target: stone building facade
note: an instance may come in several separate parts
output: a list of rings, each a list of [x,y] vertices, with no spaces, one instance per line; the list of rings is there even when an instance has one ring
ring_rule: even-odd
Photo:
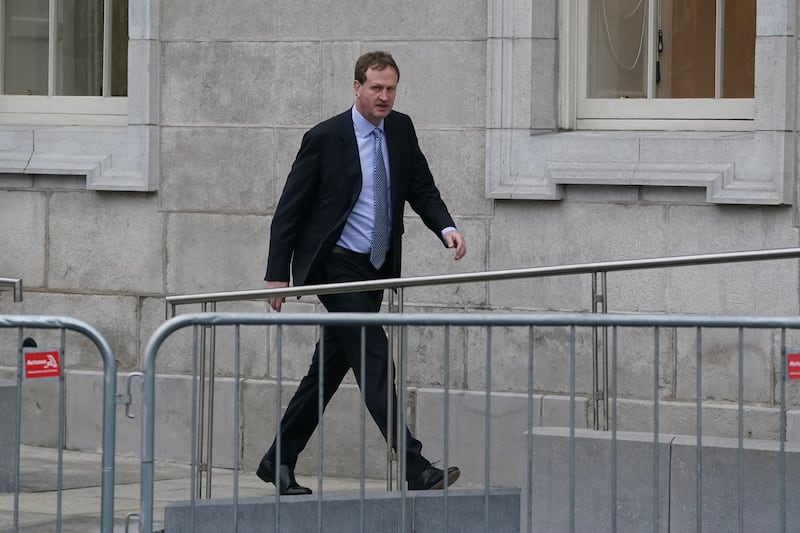
[[[122,373],[138,370],[146,340],[166,317],[166,295],[262,288],[271,217],[304,130],[352,104],[352,64],[363,51],[383,48],[393,53],[402,71],[396,108],[411,115],[437,182],[469,246],[468,256],[457,264],[410,211],[406,218],[404,276],[426,275],[797,246],[797,4],[792,0],[756,1],[755,78],[750,116],[735,126],[672,126],[585,128],[572,107],[580,2],[545,0],[374,1],[364,4],[262,0],[136,0],[129,5],[127,113],[117,125],[53,125],[38,119],[5,119],[0,128],[0,275],[24,279],[24,303],[0,293],[0,313],[69,315],[93,324],[110,340]],[[796,259],[766,263],[724,265],[609,274],[608,305],[611,312],[764,315],[798,315],[800,288]],[[588,311],[591,307],[590,278],[586,276],[443,286],[406,291],[405,311]],[[243,346],[242,457],[249,468],[257,461],[273,431],[276,371],[274,331],[247,331]],[[752,332],[745,357],[748,435],[776,439],[779,423],[775,413],[780,359],[779,340],[774,332]],[[67,374],[68,447],[99,448],[100,359],[77,338]],[[692,432],[694,384],[692,341],[676,334],[664,335],[660,390],[664,431]],[[525,341],[508,331],[493,361],[494,428],[500,434],[522,435],[528,395],[518,364]],[[412,336],[409,361],[413,424],[423,437],[435,426],[442,393],[442,358],[430,352],[442,333],[422,331]],[[486,373],[481,333],[454,331],[451,387],[460,393],[451,406],[462,422],[480,424]],[[729,437],[736,433],[736,364],[730,339],[707,340],[724,357],[710,358],[705,370],[709,432]],[[631,338],[620,375],[621,425],[632,430],[649,428],[652,368],[643,362],[644,336]],[[190,363],[186,337],[169,344],[160,360],[159,400],[172,406],[161,422],[188,430],[188,412],[179,408],[188,395]],[[352,470],[358,392],[350,380],[332,403],[325,449],[331,470]],[[540,425],[563,425],[569,421],[568,385],[558,351],[538,368],[535,389]],[[306,370],[314,335],[295,331],[288,338],[282,367],[287,395]],[[26,435],[29,442],[53,443],[52,419],[44,410],[26,407]],[[218,410],[229,408],[233,362],[220,334]],[[164,431],[157,444],[157,455],[185,460],[189,444],[179,431]],[[138,426],[120,417],[119,449],[138,452]],[[370,425],[370,474],[380,475],[382,455],[378,433]],[[578,395],[588,399],[591,383],[588,362],[579,364]],[[265,311],[263,302],[221,304],[219,310]],[[220,438],[215,450],[221,463],[230,462],[232,442]],[[29,392],[48,404],[58,400],[51,389],[37,386]],[[4,375],[13,375],[14,351],[0,351]],[[312,297],[289,304],[291,310],[310,311],[319,307]],[[591,425],[589,401],[580,404],[579,422]],[[2,332],[3,346],[14,346],[17,332]],[[218,430],[229,435],[231,422],[222,415]],[[800,400],[800,392],[789,390],[792,406]],[[41,332],[39,343],[57,342]]]

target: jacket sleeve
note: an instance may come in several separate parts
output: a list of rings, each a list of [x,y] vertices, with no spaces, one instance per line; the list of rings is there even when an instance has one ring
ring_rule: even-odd
[[[308,213],[319,179],[319,170],[320,152],[317,148],[316,136],[307,131],[302,140],[301,145],[288,177],[274,214],[271,226],[267,267],[265,279],[271,281],[289,281],[291,260],[299,237],[302,233],[306,222],[309,218]]]
[[[445,244],[440,231],[450,226],[455,227],[455,224],[447,208],[435,183],[426,159],[420,148],[413,124],[409,117],[409,135],[411,167],[408,196],[408,201],[413,210],[420,216],[424,224]]]

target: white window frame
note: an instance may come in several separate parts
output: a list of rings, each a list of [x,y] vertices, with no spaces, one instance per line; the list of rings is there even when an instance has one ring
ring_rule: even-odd
[[[795,120],[796,40],[797,0],[757,0],[754,100],[752,119],[696,120],[643,118],[597,119],[596,129],[576,130],[577,2],[582,0],[489,0],[487,70],[486,194],[488,198],[505,199],[562,200],[566,185],[619,185],[705,188],[708,203],[778,205],[794,203],[796,142],[794,138]]]
[[[127,124],[128,115],[127,97],[65,96],[51,96],[35,95],[31,96],[17,95],[0,95],[0,124],[16,125],[23,124],[28,125],[123,126]]]
[[[642,129],[648,130],[667,129],[689,129],[739,131],[753,130],[754,98],[719,98],[721,91],[723,41],[719,28],[723,25],[725,0],[717,0],[717,33],[715,53],[716,57],[715,98],[683,98],[679,99],[659,98],[587,98],[588,33],[589,11],[589,0],[579,0],[576,4],[566,3],[564,17],[575,17],[575,22],[567,20],[562,21],[577,37],[569,51],[578,57],[569,63],[575,65],[575,71],[561,80],[565,98],[575,98],[574,115],[562,115],[562,124],[573,129],[617,129],[621,130]],[[651,95],[656,92],[655,67],[657,58],[656,39],[645,39],[643,52],[648,59],[647,92]],[[647,36],[656,36],[656,1],[647,0]]]
[[[159,0],[129,0],[128,8],[128,97],[41,97],[42,106],[32,113],[30,108],[25,108],[9,120],[10,113],[0,113],[0,184],[4,174],[21,175],[85,175],[87,190],[152,191],[158,189],[160,136],[159,127],[160,46],[158,40]],[[32,96],[0,96],[0,103],[6,110]],[[33,100],[25,100],[31,105],[39,104]]]

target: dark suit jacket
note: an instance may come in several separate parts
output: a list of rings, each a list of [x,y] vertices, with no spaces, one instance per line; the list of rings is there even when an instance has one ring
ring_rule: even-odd
[[[360,193],[362,183],[361,166],[351,112],[348,110],[317,125],[305,134],[276,209],[271,226],[266,281],[289,281],[291,272],[295,286],[326,281],[313,278],[315,268],[324,262],[338,240]],[[406,201],[425,223],[441,239],[440,230],[455,225],[436,187],[426,160],[420,149],[413,124],[409,116],[393,111],[383,120],[390,166],[392,201],[391,269],[387,274],[399,278],[401,270],[401,243],[404,205]]]

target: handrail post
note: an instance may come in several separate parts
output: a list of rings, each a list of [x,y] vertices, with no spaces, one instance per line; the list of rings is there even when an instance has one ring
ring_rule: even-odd
[[[603,396],[604,418],[604,430],[608,431],[610,418],[609,407],[609,357],[608,326],[602,326],[603,336],[602,348],[603,360]],[[602,297],[601,308],[601,313],[608,314],[608,301],[607,278],[607,272],[601,272]]]
[[[12,290],[13,294],[13,302],[23,302],[23,286],[22,279],[16,278],[0,278],[0,287],[5,286],[10,286]]]
[[[603,403],[603,416],[604,422],[603,429],[607,430],[609,426],[608,371],[608,328],[602,325],[602,340],[600,334],[599,326],[593,326],[592,361],[593,370],[592,377],[592,399],[593,429],[600,430],[600,413],[599,404]],[[608,313],[607,300],[607,272],[606,271],[592,272],[592,292],[591,305],[593,315],[599,312],[604,314]],[[602,370],[602,391],[600,387],[600,374]],[[602,366],[600,360],[600,354],[602,350]],[[598,273],[600,274],[600,279],[598,284]]]
[[[393,377],[394,346],[395,326],[389,326],[388,341],[389,349],[387,369],[387,402],[386,457],[386,471],[387,481],[386,490],[391,492],[393,482],[392,459],[392,448],[391,444],[394,432],[393,419],[391,415],[393,411],[393,398],[391,392],[391,385]],[[393,291],[389,289],[388,308],[389,313],[394,312],[395,303],[394,301],[395,297]]]
[[[197,484],[196,489],[196,498],[202,498],[203,474],[205,470],[204,455],[204,447],[205,441],[204,437],[205,427],[205,391],[206,345],[206,333],[207,325],[203,325],[200,329],[200,337],[198,345],[199,351],[198,356],[198,378],[197,382],[198,392],[198,422],[196,439],[197,443],[197,454],[194,458],[195,462]],[[201,306],[201,312],[208,312],[208,303],[204,302]]]
[[[592,326],[592,389],[591,394],[592,412],[593,418],[592,423],[595,430],[599,430],[598,395],[598,327],[595,325]],[[591,272],[591,312],[595,315],[598,311],[598,303],[602,296],[598,294],[597,272]]]
[[[387,430],[386,443],[387,449],[386,453],[387,461],[386,471],[387,475],[387,491],[392,491],[395,465],[398,457],[392,445],[395,435],[404,434],[399,426],[401,418],[393,415],[399,406],[394,406],[394,360],[399,360],[400,352],[398,344],[397,326],[389,325],[388,343],[389,349],[387,367]],[[403,288],[397,289],[397,294],[390,287],[388,302],[388,313],[403,313]],[[399,491],[401,481],[398,474],[397,484]],[[395,427],[395,421],[399,425]]]
[[[208,397],[207,453],[206,472],[207,487],[206,488],[206,498],[211,498],[211,494],[213,461],[213,445],[214,423],[215,390],[216,356],[216,327],[213,325],[210,326],[209,353]],[[211,312],[216,312],[216,302],[211,302]]]
[[[395,442],[396,440],[395,448],[392,449],[392,456],[395,461],[395,467],[397,474],[397,490],[402,492],[405,481],[402,475],[404,471],[402,467],[406,458],[399,455],[400,451],[406,452],[406,436],[405,413],[401,412],[404,407],[403,392],[399,391],[393,380],[388,383],[393,398],[397,391],[398,403],[394,411],[397,424]],[[398,382],[401,387],[406,385],[407,377],[405,373],[403,341],[406,331],[406,326],[399,324],[396,328],[399,334],[395,335],[395,341],[393,345],[394,354],[392,358],[392,362],[396,360],[399,376]],[[397,288],[398,298],[398,306],[397,313],[404,313],[404,288]],[[389,363],[389,367],[394,366]]]
[[[196,461],[197,481],[196,498],[203,498],[203,475],[205,471],[206,491],[205,489],[206,498],[211,498],[211,482],[213,461],[212,457],[213,449],[213,418],[215,371],[215,327],[211,325],[203,325],[200,333],[201,337],[199,345],[199,374],[198,378],[199,396],[199,415],[197,440],[198,444]],[[202,312],[216,312],[216,302],[203,302]],[[210,329],[210,334],[206,335],[206,329]],[[206,425],[206,416],[209,421]],[[206,391],[208,398],[206,403]],[[208,365],[208,372],[205,370]]]
[[[14,293],[13,302],[23,302],[23,283],[22,279],[17,279],[14,285]]]

